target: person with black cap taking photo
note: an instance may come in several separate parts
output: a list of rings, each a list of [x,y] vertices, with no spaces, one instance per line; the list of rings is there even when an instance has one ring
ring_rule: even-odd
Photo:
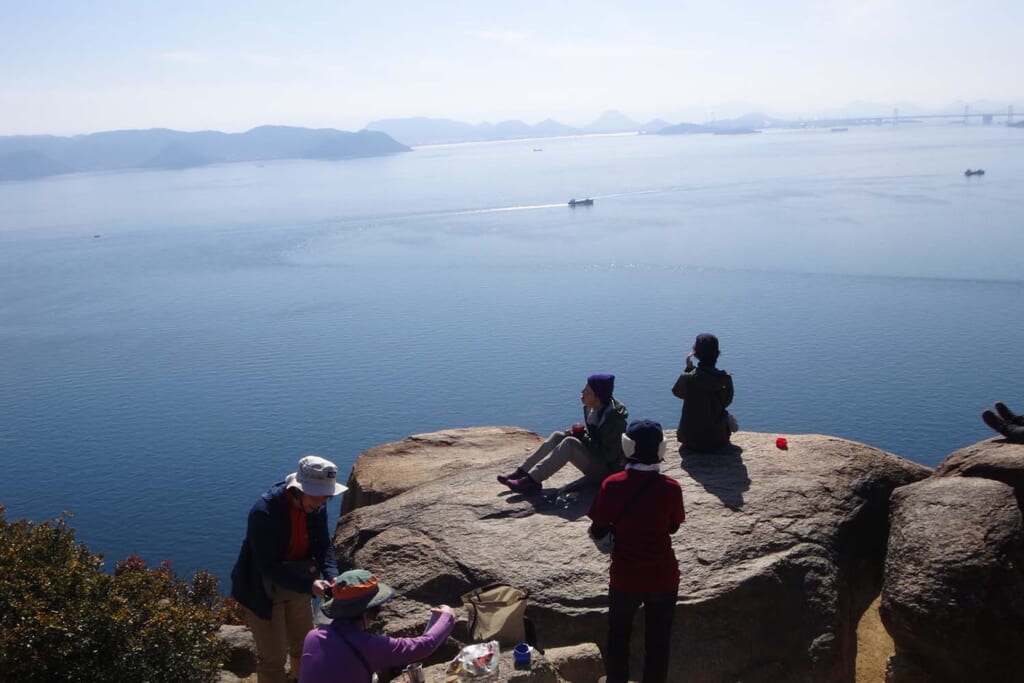
[[[615,375],[610,374],[596,374],[589,376],[580,396],[583,405],[584,423],[577,423],[564,432],[555,431],[513,473],[498,475],[497,480],[515,492],[528,495],[542,492],[543,482],[570,462],[595,483],[621,468],[622,453],[621,436],[625,431],[628,415],[626,407],[613,396]]]
[[[726,410],[735,396],[731,374],[717,368],[716,364],[720,354],[718,338],[714,334],[702,333],[697,335],[691,352],[686,356],[684,372],[680,375],[672,388],[672,394],[684,401],[677,433],[678,442],[689,451],[706,452],[719,450],[730,443],[730,434],[739,430],[735,418]],[[693,361],[695,357],[699,364],[695,367]]]
[[[246,535],[231,575],[232,586],[231,595],[244,607],[246,622],[253,634],[257,653],[257,683],[280,683],[285,680],[285,662],[291,657],[291,678],[299,678],[303,640],[313,624],[311,598],[324,596],[338,573],[335,553],[328,530],[326,504],[332,497],[346,491],[346,487],[337,483],[337,466],[320,456],[310,455],[300,458],[297,470],[272,487],[258,499],[249,512]]]
[[[330,624],[313,629],[306,635],[302,655],[302,673],[298,683],[370,683],[375,672],[403,666],[419,661],[430,655],[445,641],[455,624],[453,609],[445,604],[431,610],[431,619],[423,635],[413,638],[395,638],[369,633],[369,629],[383,605],[393,598],[395,593],[392,587],[378,581],[377,577],[364,569],[353,569],[338,576],[330,592],[331,597],[323,603],[321,609],[324,615],[333,620]]]
[[[625,470],[607,477],[601,485],[588,513],[592,521],[589,534],[600,547],[606,547],[612,539],[609,595],[608,640],[605,652],[608,683],[626,683],[629,679],[629,656],[633,617],[640,606],[644,607],[645,629],[645,653],[641,683],[664,683],[667,679],[671,633],[681,572],[669,536],[677,531],[685,516],[681,486],[676,480],[659,473],[665,450],[664,434],[660,424],[649,419],[631,422],[622,439],[626,460]]]

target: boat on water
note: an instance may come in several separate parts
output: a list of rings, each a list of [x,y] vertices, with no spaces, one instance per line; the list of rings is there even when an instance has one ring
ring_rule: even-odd
[[[848,131],[848,127],[833,127],[832,129],[831,127],[831,132],[846,132]]]
[[[581,206],[592,206],[595,201],[591,198],[587,198],[579,200],[574,198],[569,200],[568,206],[572,207]]]
[[[985,174],[984,169],[973,169],[973,170],[969,168],[964,172],[964,176],[968,177],[977,175],[980,176]]]

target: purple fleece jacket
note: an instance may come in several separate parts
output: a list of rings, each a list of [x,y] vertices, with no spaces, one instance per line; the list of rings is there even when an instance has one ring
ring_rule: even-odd
[[[420,660],[428,656],[442,644],[454,626],[454,616],[443,612],[436,622],[421,636],[414,638],[392,638],[365,632],[355,624],[338,619],[328,625],[315,628],[306,635],[302,654],[300,683],[369,683],[373,672],[395,667],[400,667]],[[360,652],[372,671],[368,671],[354,651]]]

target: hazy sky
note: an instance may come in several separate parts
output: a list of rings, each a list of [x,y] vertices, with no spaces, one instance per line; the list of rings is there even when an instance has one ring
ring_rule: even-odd
[[[584,0],[319,2],[213,1],[0,0],[0,134],[43,133],[65,134],[124,128],[162,127],[238,131],[266,123],[357,129],[372,119],[424,115],[476,122],[518,118],[532,123],[549,116],[570,124],[584,124],[612,107],[637,120],[707,111],[731,102],[753,103],[773,113],[812,115],[856,101],[942,106],[956,100],[1024,101],[1019,44],[1024,18],[1023,0],[770,0],[634,0],[627,2]]]

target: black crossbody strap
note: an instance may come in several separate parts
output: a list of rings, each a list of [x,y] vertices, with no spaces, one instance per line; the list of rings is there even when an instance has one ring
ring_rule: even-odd
[[[372,680],[374,672],[363,654],[349,642],[345,636],[339,631],[338,634],[342,640],[362,664],[365,668],[370,679]]]
[[[617,525],[623,518],[631,506],[656,479],[660,477],[660,474],[656,474],[649,478],[634,494],[626,503],[620,513],[613,526]]]

